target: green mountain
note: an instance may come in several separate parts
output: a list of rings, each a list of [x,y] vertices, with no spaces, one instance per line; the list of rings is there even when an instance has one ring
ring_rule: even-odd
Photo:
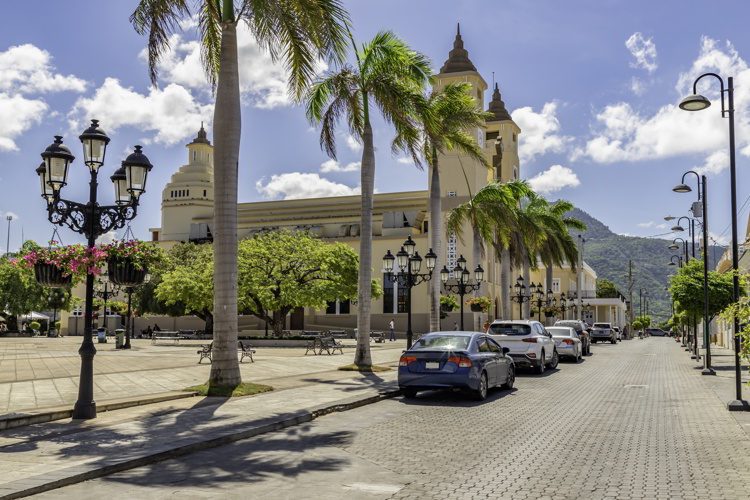
[[[643,289],[649,298],[649,314],[659,321],[667,319],[670,314],[670,300],[666,290],[669,276],[677,270],[676,266],[669,266],[670,257],[677,252],[667,248],[672,239],[649,238],[619,235],[611,231],[606,225],[580,209],[574,209],[569,215],[580,219],[587,225],[587,229],[583,234],[585,241],[583,249],[584,259],[596,272],[599,278],[604,278],[614,282],[623,295],[628,296],[628,267],[631,260],[633,267],[633,303],[637,315],[639,300],[639,289]],[[709,265],[714,268],[714,256],[720,256],[724,249],[712,247],[709,253]]]

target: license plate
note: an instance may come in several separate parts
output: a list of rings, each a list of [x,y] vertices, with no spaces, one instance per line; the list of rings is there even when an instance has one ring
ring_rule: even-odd
[[[428,369],[438,369],[439,367],[439,362],[425,362],[425,368]]]

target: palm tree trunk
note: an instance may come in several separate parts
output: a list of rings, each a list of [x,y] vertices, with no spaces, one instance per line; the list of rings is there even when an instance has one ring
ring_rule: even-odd
[[[548,290],[552,290],[553,274],[553,268],[551,265],[547,265],[546,268],[546,287],[545,292]],[[549,324],[551,322],[551,318],[547,318],[546,324]]]
[[[214,235],[214,320],[213,353],[209,383],[213,386],[236,386],[242,382],[237,357],[237,255],[238,251],[237,218],[238,161],[241,130],[241,123],[236,26],[233,22],[222,22],[220,70],[218,80],[213,124],[215,147],[214,187],[215,193],[213,237]]]
[[[361,165],[361,219],[360,242],[360,259],[358,291],[357,345],[354,362],[358,366],[370,366],[372,362],[369,341],[371,317],[372,247],[372,223],[373,201],[375,169],[375,162],[372,127],[367,119],[364,124],[363,137],[363,149]]]
[[[530,265],[529,265],[527,252],[524,249],[524,257],[522,270],[523,274],[524,282],[527,286],[526,293],[531,295],[530,282]],[[530,301],[525,301],[523,307],[524,319],[530,319]]]
[[[502,319],[512,319],[511,312],[511,305],[510,294],[511,287],[510,283],[511,279],[510,252],[506,249],[501,251],[501,269],[500,280],[502,312]]]
[[[439,171],[437,154],[433,148],[432,155],[430,197],[430,245],[433,251],[437,256],[437,269],[433,274],[433,278],[429,283],[429,292],[430,310],[429,325],[430,331],[438,331],[440,328],[440,288],[439,271],[440,263],[444,262],[444,258],[441,246],[442,222],[440,176]]]

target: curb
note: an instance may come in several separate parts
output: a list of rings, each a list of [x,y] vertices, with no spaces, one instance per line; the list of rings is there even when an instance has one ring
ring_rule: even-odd
[[[59,420],[72,418],[73,408],[65,406],[47,408],[46,410],[37,410],[24,413],[14,413],[0,418],[0,431],[29,425]],[[116,399],[107,401],[97,405],[97,412],[99,413],[138,406],[146,405],[168,401],[193,397],[197,395],[197,392],[184,392],[180,391],[157,394],[136,399]]]
[[[13,499],[26,497],[93,479],[183,456],[193,453],[229,444],[238,441],[308,422],[325,415],[350,410],[394,397],[401,391],[397,389],[387,389],[374,395],[340,400],[330,404],[294,412],[282,418],[267,418],[251,423],[249,428],[202,441],[192,443],[172,449],[116,463],[106,464],[115,459],[107,459],[94,463],[70,467],[81,472],[73,472],[68,476],[33,486],[29,486],[29,479],[18,480],[18,488],[14,491],[10,491],[15,481],[0,486],[0,499]],[[65,473],[66,469],[62,469],[57,473]],[[94,467],[90,470],[83,470],[90,466]]]

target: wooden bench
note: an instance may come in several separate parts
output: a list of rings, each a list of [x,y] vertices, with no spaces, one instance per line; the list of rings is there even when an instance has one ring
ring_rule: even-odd
[[[320,341],[318,354],[322,354],[324,349],[329,355],[334,354],[337,350],[343,355],[342,345],[339,341],[332,337],[321,337]]]
[[[256,351],[249,343],[245,345],[242,341],[238,341],[238,352],[241,353],[240,363],[242,363],[245,357],[249,357],[251,362],[254,362],[253,355]]]
[[[171,341],[175,344],[178,344],[181,339],[181,337],[177,336],[155,336],[155,334],[152,338],[152,345],[154,345],[159,341]]]
[[[211,344],[201,346],[201,349],[196,352],[200,355],[199,363],[200,365],[204,358],[208,358],[210,363],[211,361],[212,363],[212,347],[213,343],[209,343]]]

